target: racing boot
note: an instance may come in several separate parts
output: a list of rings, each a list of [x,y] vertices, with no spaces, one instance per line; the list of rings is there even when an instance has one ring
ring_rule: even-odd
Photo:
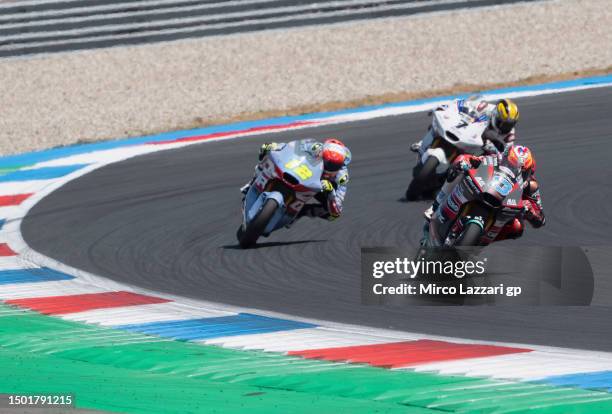
[[[420,141],[418,141],[410,145],[410,149],[412,152],[419,153],[420,150],[422,145],[422,140]]]
[[[321,215],[326,213],[325,209],[322,205],[312,204],[305,204],[300,211],[292,221],[284,226],[284,227],[288,229],[298,220],[303,217],[308,217],[312,218],[321,217]]]
[[[421,239],[419,243],[421,247],[427,246],[426,245],[429,238],[429,232],[430,220],[425,220],[423,226],[423,231],[422,229],[423,234]]]
[[[317,204],[307,204],[299,211],[297,218],[304,217],[304,216],[312,218],[322,217],[324,218],[329,215],[328,211],[323,205]]]
[[[425,218],[423,226],[423,234],[419,244],[424,247],[429,237],[429,228],[431,220],[433,216],[439,205],[437,198],[428,209],[424,211],[424,218]]]
[[[436,208],[437,210],[437,206],[434,207],[435,201],[428,209],[424,211],[424,216],[427,222],[430,222],[433,215]]]

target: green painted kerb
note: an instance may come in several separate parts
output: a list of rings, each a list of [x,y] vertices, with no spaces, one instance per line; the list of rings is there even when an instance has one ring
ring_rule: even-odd
[[[0,167],[0,176],[4,175],[11,172],[16,171],[22,168],[27,167],[27,165],[20,165],[16,166],[12,166]]]
[[[128,413],[344,413],[523,413],[587,413],[612,412],[612,397],[609,393],[525,383],[518,383],[380,369],[367,366],[340,364],[308,360],[261,352],[241,351],[174,341],[66,321],[0,305],[0,393],[73,393],[78,407]]]

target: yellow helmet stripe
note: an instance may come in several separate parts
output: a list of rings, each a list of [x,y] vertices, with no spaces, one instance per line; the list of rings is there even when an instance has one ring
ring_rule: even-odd
[[[518,106],[511,100],[507,99],[506,101],[508,108],[508,115],[510,119],[517,120],[519,116]]]
[[[504,101],[500,101],[497,107],[498,111],[498,112],[502,120],[504,120],[504,121],[508,119],[508,113],[504,104]]]

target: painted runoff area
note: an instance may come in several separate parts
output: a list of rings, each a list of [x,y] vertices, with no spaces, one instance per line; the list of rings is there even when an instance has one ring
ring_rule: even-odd
[[[0,367],[6,374],[0,382],[0,393],[72,393],[78,407],[120,412],[155,413],[224,411],[285,412],[433,412],[506,412],[579,413],[612,412],[612,353],[513,344],[491,343],[346,325],[187,299],[128,286],[67,266],[30,249],[20,234],[21,220],[38,201],[67,182],[103,166],[138,155],[210,141],[422,111],[452,97],[446,97],[352,110],[281,118],[54,149],[0,158],[0,301]],[[487,98],[529,96],[612,85],[612,75],[580,80],[485,92]]]

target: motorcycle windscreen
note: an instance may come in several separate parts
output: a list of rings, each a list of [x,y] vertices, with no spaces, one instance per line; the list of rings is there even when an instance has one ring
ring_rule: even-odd
[[[311,154],[301,149],[299,145],[293,143],[286,146],[282,150],[271,153],[271,158],[278,168],[282,171],[284,179],[294,185],[300,185],[317,192],[320,191],[320,183],[322,172],[322,161],[313,157]]]

